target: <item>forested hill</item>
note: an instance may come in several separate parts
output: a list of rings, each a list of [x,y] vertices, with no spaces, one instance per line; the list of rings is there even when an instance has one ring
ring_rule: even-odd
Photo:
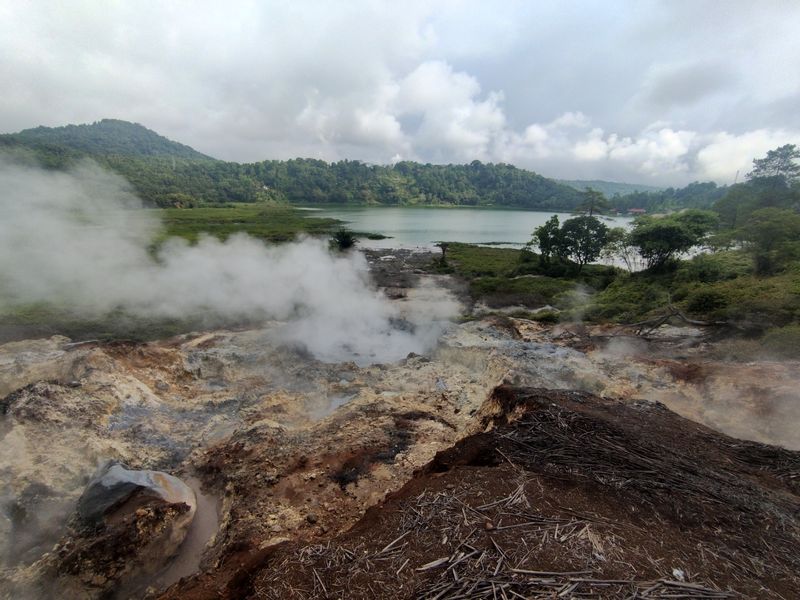
[[[42,145],[55,145],[94,155],[165,156],[192,159],[211,159],[188,146],[170,140],[139,124],[115,119],[104,119],[91,124],[71,125],[52,128],[43,126],[24,130],[6,137],[11,137],[22,143],[33,146]]]
[[[573,188],[582,191],[589,187],[604,194],[608,198],[615,196],[622,196],[633,193],[640,192],[658,192],[665,189],[661,187],[641,184],[636,184],[598,180],[556,180],[557,182]]]
[[[215,160],[189,147],[170,140],[140,125],[118,120],[106,119],[89,125],[72,125],[54,128],[40,127],[0,136],[0,149],[33,159],[47,168],[62,169],[88,157],[126,177],[148,204],[159,206],[187,206],[218,203],[271,201],[298,204],[384,204],[388,205],[429,204],[472,205],[571,210],[581,203],[581,192],[534,173],[505,164],[486,164],[476,161],[466,165],[437,165],[408,162],[382,166],[347,160],[331,163],[313,159],[273,160],[244,164]]]
[[[24,160],[32,160],[47,168],[64,169],[85,158],[90,158],[127,178],[145,202],[155,206],[194,206],[234,202],[265,202],[299,204],[451,205],[514,207],[536,210],[554,210],[571,211],[584,201],[582,190],[507,164],[488,164],[477,161],[464,165],[433,165],[406,161],[386,166],[347,160],[331,163],[314,159],[270,160],[246,164],[216,160],[182,144],[172,141],[141,125],[113,119],[106,119],[90,124],[51,128],[39,127],[0,136],[0,150]],[[713,188],[702,187],[643,192],[612,198],[611,205],[621,210],[636,207],[651,211],[682,206],[708,206],[722,194],[713,184],[701,184]],[[591,185],[610,182],[571,182]],[[696,192],[702,192],[702,201],[697,201]]]
[[[287,161],[271,161],[242,165],[243,172],[271,189],[279,190],[290,203],[358,203],[400,205],[411,204],[441,204],[519,207],[534,209],[573,209],[582,201],[581,194],[575,190],[529,171],[505,164],[486,164],[476,161],[466,165],[433,165],[405,161],[389,166],[368,165],[358,161],[341,161],[333,163],[310,159],[296,159]]]

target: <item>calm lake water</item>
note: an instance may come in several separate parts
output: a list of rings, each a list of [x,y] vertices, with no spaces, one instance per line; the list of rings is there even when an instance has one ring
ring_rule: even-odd
[[[358,231],[380,233],[391,238],[382,240],[360,240],[360,246],[370,248],[405,248],[418,247],[431,248],[436,241],[454,241],[489,245],[498,244],[520,247],[530,240],[533,230],[544,223],[555,213],[562,222],[575,215],[564,213],[476,208],[351,207],[341,208],[308,209],[314,216],[331,217],[347,222],[349,228]],[[628,217],[601,217],[608,226],[628,226],[633,220]]]

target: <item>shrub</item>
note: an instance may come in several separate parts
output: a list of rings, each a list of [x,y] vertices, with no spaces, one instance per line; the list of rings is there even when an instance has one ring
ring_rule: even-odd
[[[766,350],[781,357],[788,358],[800,358],[800,324],[795,323],[784,327],[769,329],[762,339],[762,344]]]
[[[689,312],[696,314],[707,314],[712,313],[726,307],[729,301],[727,297],[721,292],[713,289],[703,289],[701,288],[690,294],[687,300],[686,307]]]
[[[331,248],[340,251],[345,251],[355,246],[357,242],[355,235],[349,230],[343,228],[336,231],[332,236],[329,244]]]
[[[552,311],[541,311],[532,315],[532,320],[542,323],[549,324],[554,324],[558,323],[560,318],[559,313]]]
[[[701,254],[683,263],[678,270],[677,277],[678,281],[710,283],[732,279],[751,273],[751,259],[742,251],[729,251],[710,254]]]

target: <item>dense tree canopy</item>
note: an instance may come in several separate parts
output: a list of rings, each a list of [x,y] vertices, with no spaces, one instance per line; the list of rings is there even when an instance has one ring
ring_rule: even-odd
[[[596,260],[600,255],[605,245],[609,228],[595,217],[589,216],[581,216],[568,219],[561,226],[557,216],[553,215],[546,223],[534,230],[530,245],[538,248],[543,264],[548,264],[552,258],[556,257],[562,261],[571,260],[578,265],[579,272],[584,265]]]
[[[728,188],[712,182],[693,182],[682,188],[668,188],[664,190],[649,192],[636,192],[622,196],[617,196],[610,198],[610,204],[619,210],[625,211],[631,208],[642,208],[650,212],[663,212],[685,208],[709,208],[726,194]]]
[[[768,152],[764,158],[753,160],[753,170],[748,174],[748,178],[752,179],[768,177],[782,177],[787,183],[791,183],[800,179],[800,164],[796,161],[800,160],[800,152],[794,144],[787,144]]]
[[[731,186],[725,196],[715,203],[713,207],[714,211],[719,214],[722,229],[735,230],[742,226],[753,212],[765,208],[782,208],[797,211],[800,207],[800,182],[789,184],[785,178],[780,176],[754,178],[744,183]]]
[[[771,207],[757,210],[751,214],[741,228],[737,230],[736,237],[743,242],[752,255],[756,272],[760,274],[769,274],[786,265],[789,261],[800,257],[800,215],[791,210]]]
[[[464,165],[435,165],[403,161],[393,165],[383,166],[348,160],[331,163],[315,159],[272,160],[243,164],[215,160],[137,124],[108,119],[88,125],[72,125],[56,128],[40,127],[9,135],[0,135],[0,149],[35,161],[48,168],[64,169],[87,156],[124,176],[146,203],[156,206],[189,206],[237,202],[415,205],[434,204],[513,207],[537,210],[573,211],[583,205],[582,212],[594,214],[603,204],[599,197],[589,199],[578,189],[507,164],[488,164],[477,161]],[[712,183],[695,183],[683,188],[639,193],[611,198],[610,205],[622,211],[633,207],[646,208],[649,212],[679,207],[707,207],[722,196],[725,190]],[[606,189],[637,189],[626,185],[597,182]]]
[[[561,247],[560,223],[557,215],[552,215],[545,224],[535,229],[533,235],[530,245],[538,247],[541,259],[544,263],[548,263],[552,257],[559,256],[559,251]]]
[[[703,240],[713,229],[717,221],[715,215],[709,211],[687,210],[682,213],[660,217],[645,216],[637,218],[633,228],[629,235],[629,242],[638,252],[649,269],[658,269],[666,265],[669,261],[699,245]]]
[[[581,216],[566,220],[560,230],[560,242],[563,247],[563,254],[579,265],[579,272],[584,265],[594,261],[599,257],[606,242],[608,227],[593,216]]]
[[[211,160],[211,158],[185,145],[170,140],[139,124],[113,119],[104,119],[91,124],[73,125],[53,128],[47,127],[40,127],[24,130],[11,136],[22,142],[32,144],[45,144],[56,145],[91,154],[110,154],[140,156],[169,156],[180,158]]]

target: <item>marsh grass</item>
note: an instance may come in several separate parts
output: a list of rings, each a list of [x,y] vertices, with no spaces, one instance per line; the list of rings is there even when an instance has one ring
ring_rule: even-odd
[[[227,205],[222,207],[204,208],[181,208],[151,209],[153,213],[159,217],[162,223],[162,230],[156,241],[162,242],[169,237],[180,237],[195,242],[201,234],[207,234],[223,240],[236,233],[245,233],[253,237],[270,242],[283,242],[290,241],[301,234],[314,235],[326,235],[335,231],[342,225],[337,219],[309,216],[307,212],[287,207],[276,207],[260,205]]]

